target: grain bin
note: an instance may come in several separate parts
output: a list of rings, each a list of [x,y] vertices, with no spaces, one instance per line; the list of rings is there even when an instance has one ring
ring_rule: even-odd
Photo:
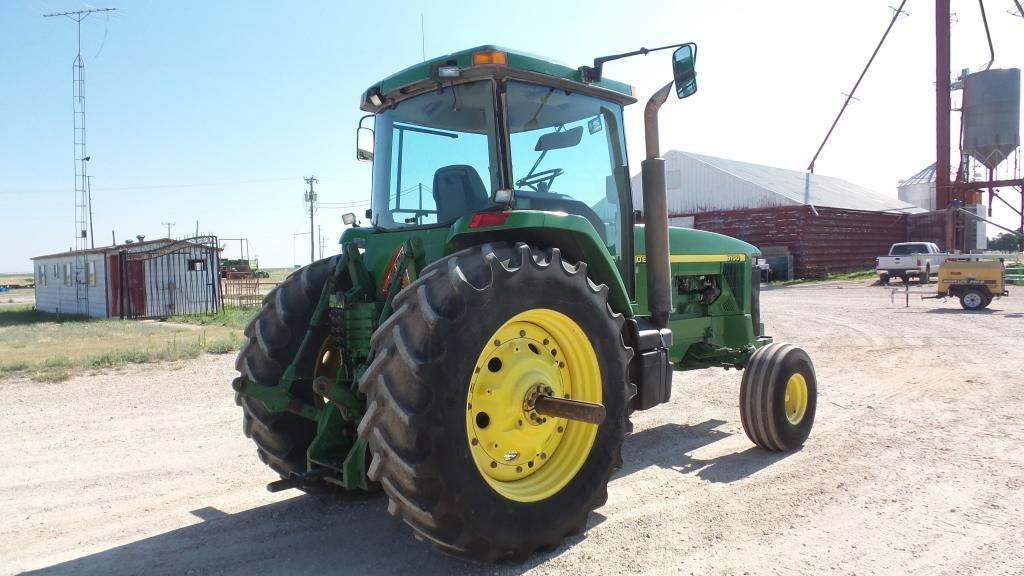
[[[968,75],[965,80],[964,97],[964,151],[988,168],[993,169],[1009,156],[1020,144],[1020,69],[992,69]]]

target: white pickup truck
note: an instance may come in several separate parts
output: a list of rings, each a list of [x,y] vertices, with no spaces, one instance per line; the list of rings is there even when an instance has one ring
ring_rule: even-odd
[[[877,257],[876,267],[881,283],[887,284],[891,278],[896,277],[901,278],[906,283],[910,277],[916,277],[922,284],[930,281],[931,275],[936,274],[948,255],[941,252],[936,244],[927,242],[908,242],[892,244],[888,255]]]

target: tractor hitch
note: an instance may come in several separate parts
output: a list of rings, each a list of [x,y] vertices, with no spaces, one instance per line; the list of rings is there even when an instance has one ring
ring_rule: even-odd
[[[304,474],[294,474],[288,478],[270,482],[266,487],[269,492],[274,493],[289,489],[312,485],[331,475],[332,471],[326,468],[317,468]]]

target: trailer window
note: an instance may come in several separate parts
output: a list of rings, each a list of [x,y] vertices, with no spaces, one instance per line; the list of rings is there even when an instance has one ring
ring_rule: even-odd
[[[38,268],[38,285],[46,287],[46,270],[45,265],[40,265]]]
[[[92,287],[96,287],[96,269],[94,261],[87,261],[87,276],[88,286]]]
[[[71,286],[72,282],[71,265],[68,263],[64,263],[64,284],[67,286]]]
[[[199,259],[192,259],[188,261],[188,270],[194,272],[201,272],[206,270],[206,264],[205,260]]]

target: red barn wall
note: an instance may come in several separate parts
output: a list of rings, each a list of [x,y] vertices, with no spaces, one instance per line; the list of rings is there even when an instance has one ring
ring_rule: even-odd
[[[907,220],[905,214],[823,208],[817,208],[817,217],[808,206],[805,210],[800,242],[794,252],[794,272],[797,277],[822,277],[831,272],[846,272],[874,268],[877,256],[888,253],[891,244],[905,241],[907,230]]]
[[[719,233],[738,238],[760,247],[767,246],[786,246],[796,244],[799,240],[803,206],[791,206],[789,207],[780,207],[708,212],[693,215],[695,228]]]
[[[708,212],[694,215],[694,227],[735,237],[760,247],[785,246],[793,256],[794,276],[806,278],[823,276],[829,272],[842,272],[874,268],[876,256],[887,253],[892,243],[905,241],[907,234],[907,220],[905,215],[889,213],[827,208],[817,208],[817,216],[807,205],[756,209]]]

